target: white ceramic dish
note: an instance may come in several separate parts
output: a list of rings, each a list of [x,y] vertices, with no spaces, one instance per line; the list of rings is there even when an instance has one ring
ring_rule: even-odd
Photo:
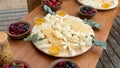
[[[117,7],[118,3],[118,0],[113,0],[113,1],[112,5],[108,8],[102,8],[100,2],[97,2],[98,1],[104,1],[102,0],[76,0],[81,4],[91,6],[99,10],[109,10]],[[108,0],[105,1],[107,2]],[[96,2],[95,2],[95,1],[96,1]]]
[[[39,41],[39,42],[33,43],[37,49],[38,49],[44,53],[48,55],[50,55],[55,57],[74,57],[80,55],[86,52],[92,47],[92,45],[89,46],[84,46],[84,47],[82,47],[82,49],[77,49],[77,51],[73,51],[74,54],[70,55],[70,53],[68,53],[68,50],[63,50],[62,48],[61,50],[63,50],[63,51],[61,51],[61,53],[57,55],[53,55],[48,52],[49,46],[52,46],[47,43],[44,40],[43,41]],[[93,35],[94,36],[94,32],[90,26],[86,24],[83,24],[83,21],[80,19],[76,17],[73,17],[73,16],[68,16],[67,18],[72,17],[73,19],[78,20],[79,22],[81,22],[81,25],[83,25],[83,29],[82,26],[79,27],[82,28],[82,31],[85,32],[86,30],[84,30],[84,29],[87,29],[88,32],[88,35]],[[40,26],[36,26],[36,25],[33,27],[33,29],[32,29],[32,34],[35,34],[35,33],[41,34],[39,32],[41,28],[40,27],[41,27],[41,25]],[[46,38],[46,39],[48,39]],[[51,18],[51,17],[50,18]],[[45,27],[44,28],[45,28]],[[81,29],[80,30],[81,30]],[[49,30],[48,31],[49,31]],[[71,44],[72,45],[72,44]],[[46,47],[47,46],[47,47]]]

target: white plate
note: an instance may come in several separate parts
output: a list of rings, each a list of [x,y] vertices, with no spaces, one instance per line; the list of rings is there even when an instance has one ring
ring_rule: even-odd
[[[112,5],[109,8],[103,8],[100,6],[98,7],[98,4],[95,3],[93,0],[90,1],[93,1],[93,2],[90,3],[89,1],[87,1],[88,2],[88,4],[83,1],[86,1],[86,0],[77,0],[80,4],[87,5],[87,6],[91,6],[99,10],[109,10],[114,8],[117,7],[118,4],[118,0],[114,0],[114,4]],[[95,6],[96,4],[97,6]],[[98,2],[99,3],[99,2]]]
[[[47,46],[49,47],[49,45],[45,45],[45,43],[43,40],[44,43],[40,44],[40,42],[43,42],[41,41],[36,43],[33,43],[37,49],[38,49],[42,52],[48,55],[50,55],[56,57],[74,57],[82,54],[88,51],[92,46],[93,45],[89,46],[86,46],[82,48],[82,49],[77,51],[76,54],[73,55],[69,55],[66,51],[62,52],[58,55],[52,55],[48,53],[48,48],[44,48],[44,46]],[[39,31],[40,28],[38,28],[40,27],[35,25],[32,30],[32,34],[38,33],[36,32]],[[83,24],[87,27],[85,28],[89,28],[87,29],[92,33],[90,34],[94,35],[94,31],[93,30],[89,25],[85,24]],[[82,21],[83,22],[81,19],[80,23]],[[42,44],[43,46],[41,46]]]

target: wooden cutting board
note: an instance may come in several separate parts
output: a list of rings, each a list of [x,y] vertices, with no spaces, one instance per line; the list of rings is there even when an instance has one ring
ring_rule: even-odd
[[[31,67],[32,68],[45,68],[49,67],[49,64],[53,61],[59,58],[52,57],[45,54],[44,54],[34,47],[34,45],[30,42],[25,42],[21,40],[17,41],[10,40],[9,39],[12,50],[13,58],[17,60],[22,60],[27,62]],[[106,41],[107,38],[112,25],[114,19],[120,6],[120,3],[115,9],[107,11],[98,11],[98,12],[94,17],[93,19],[98,22],[102,24],[102,27],[100,31],[95,30],[96,39],[104,41]],[[94,46],[95,47],[92,47],[89,51],[84,54],[73,58],[68,58],[70,59],[77,63],[81,68],[95,68],[96,65],[102,52],[102,48]],[[78,16],[78,9],[80,5],[79,3],[78,3],[74,0],[64,0],[62,5],[61,10],[67,11],[67,12],[69,15]],[[28,21],[33,27],[34,23],[35,25],[34,18],[38,16],[43,17],[45,15],[42,9],[42,6],[41,5],[39,6],[29,14],[21,20]]]

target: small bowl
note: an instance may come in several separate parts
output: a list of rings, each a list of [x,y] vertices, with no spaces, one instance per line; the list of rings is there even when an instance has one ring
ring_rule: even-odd
[[[58,5],[52,8],[47,4],[43,3],[48,0],[42,0],[42,5],[46,5],[50,7],[53,11],[56,11],[61,8],[62,2],[62,0],[58,1],[60,2],[60,5]],[[52,4],[53,4],[53,3],[52,2]]]
[[[55,68],[56,65],[60,62],[69,62],[73,64],[78,68],[80,68],[76,63],[69,59],[59,59],[54,61],[50,64],[49,68]],[[64,68],[64,67],[63,66],[63,68]],[[66,67],[65,66],[65,68],[66,68]]]
[[[89,19],[93,17],[94,15],[95,17],[95,15],[97,12],[98,11],[94,8],[90,6],[80,6],[79,11],[80,16],[83,20],[85,18]]]
[[[28,30],[25,32],[21,34],[15,35],[11,34],[9,28],[10,30],[10,27],[11,23],[9,26],[7,30],[7,32],[11,39],[19,40],[24,38],[29,35],[31,29],[31,25],[27,22],[23,21],[19,21],[11,24],[21,23],[25,23],[28,24]]]
[[[11,66],[13,64],[17,64],[21,63],[24,64],[24,68],[31,68],[29,64],[28,64],[24,61],[18,60],[16,60],[12,62],[8,64],[7,63],[4,67],[3,65],[4,68],[9,68],[6,66]],[[13,68],[17,68],[19,67],[15,67]],[[23,68],[22,66],[21,68]]]

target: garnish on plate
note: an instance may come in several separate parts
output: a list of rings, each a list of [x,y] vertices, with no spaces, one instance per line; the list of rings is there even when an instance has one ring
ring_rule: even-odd
[[[53,46],[48,49],[50,50],[48,50],[50,54],[55,55],[59,54],[61,52],[61,48],[58,46],[53,45]]]
[[[64,11],[57,11],[57,14],[61,16],[64,16],[68,14]]]
[[[31,41],[35,43],[35,42],[43,40],[45,38],[39,38],[37,33],[30,36],[27,36],[27,38],[24,38],[24,41]]]
[[[36,20],[35,18],[36,25],[40,25],[46,20],[43,18],[37,18]]]
[[[110,7],[110,3],[106,2],[102,4],[101,7],[105,8],[109,8]]]

